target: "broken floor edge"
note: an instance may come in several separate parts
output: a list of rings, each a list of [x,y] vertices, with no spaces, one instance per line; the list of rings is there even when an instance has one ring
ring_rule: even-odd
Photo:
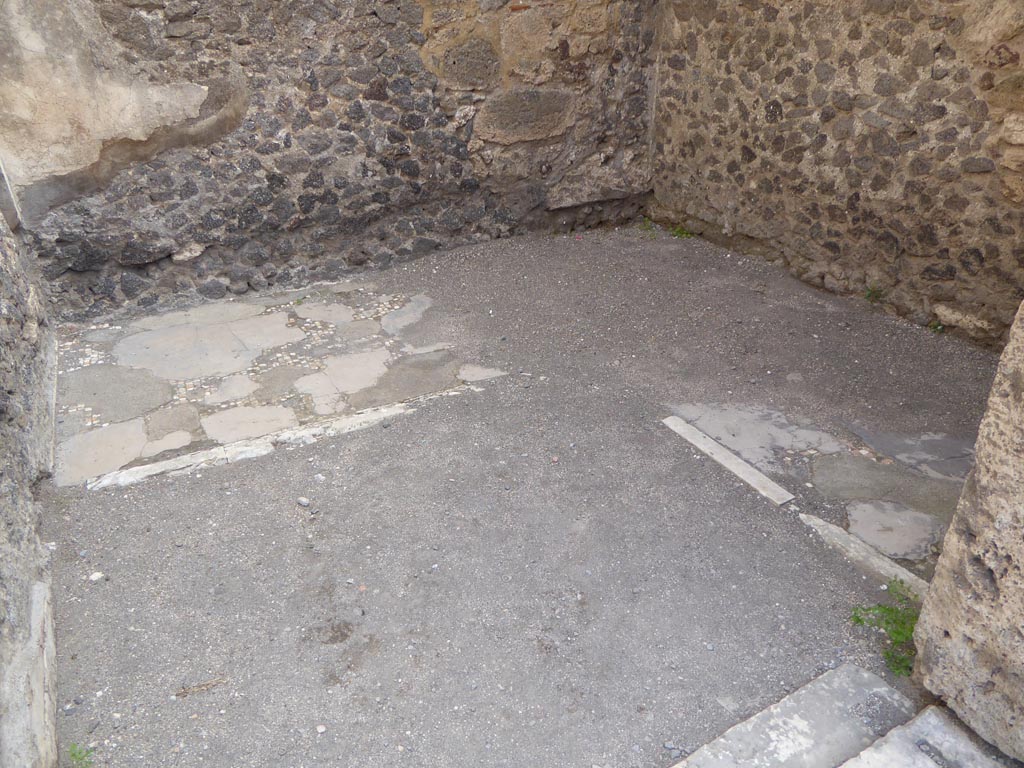
[[[363,429],[390,418],[415,410],[405,402],[364,410],[348,416],[320,422],[251,439],[232,443],[201,451],[184,454],[170,459],[108,473],[85,483],[88,490],[98,490],[110,487],[124,487],[154,476],[170,473],[189,472],[200,467],[226,464],[270,454],[279,445],[307,445],[321,438],[338,436]],[[459,393],[453,390],[445,394]]]
[[[814,530],[829,545],[839,550],[853,562],[884,577],[902,581],[919,599],[923,600],[928,591],[929,583],[896,563],[854,535],[837,526],[812,515],[799,514],[801,521]]]
[[[901,581],[922,601],[927,593],[929,584],[850,532],[817,517],[800,513],[799,518],[808,526],[817,532],[826,543],[842,552],[852,561],[880,575]],[[665,425],[688,441],[693,447],[706,454],[777,506],[782,507],[796,498],[758,470],[695,427],[676,415],[662,420]]]

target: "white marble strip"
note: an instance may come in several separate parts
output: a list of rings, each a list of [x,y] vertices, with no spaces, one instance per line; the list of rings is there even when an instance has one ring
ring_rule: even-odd
[[[201,467],[230,463],[269,454],[279,445],[306,445],[325,437],[334,437],[365,428],[413,410],[403,403],[384,407],[371,409],[336,419],[183,455],[162,461],[108,473],[87,483],[88,490],[97,490],[114,486],[127,486],[153,476],[169,473],[189,472]]]
[[[710,437],[679,417],[673,416],[663,420],[664,424],[688,441],[692,445],[730,471],[776,505],[780,506],[794,499],[794,495],[774,482],[758,470],[734,454]]]

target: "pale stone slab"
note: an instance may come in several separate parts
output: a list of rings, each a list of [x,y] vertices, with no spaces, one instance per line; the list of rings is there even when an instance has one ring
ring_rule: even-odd
[[[800,514],[800,519],[819,534],[825,542],[841,551],[852,561],[860,566],[876,573],[886,579],[896,579],[901,581],[919,598],[923,600],[929,589],[929,584],[922,579],[883,555],[860,539],[841,528],[812,515]]]
[[[174,432],[197,432],[200,428],[198,409],[189,404],[181,403],[152,412],[145,417],[147,438],[151,441],[159,440]]]
[[[307,374],[307,369],[303,367],[285,365],[269,369],[258,376],[259,388],[255,396],[265,401],[269,401],[289,394],[293,391],[295,382]]]
[[[932,546],[938,542],[945,529],[939,520],[932,516],[897,503],[882,501],[861,501],[848,504],[849,531],[887,556],[901,559],[916,560],[929,556]]]
[[[364,352],[326,358],[324,371],[303,377],[295,382],[295,389],[310,396],[313,401],[315,412],[320,415],[327,415],[343,409],[347,403],[345,395],[353,394],[376,384],[387,371],[387,363],[390,359],[390,352],[385,347]]]
[[[190,380],[213,376],[225,376],[245,369],[267,349],[304,339],[305,335],[301,329],[287,326],[287,316],[281,312],[228,322],[205,325],[185,324],[147,331],[129,336],[117,343],[112,351],[119,364],[149,370],[157,376],[170,380]],[[249,305],[227,305],[251,309]]]
[[[255,392],[260,387],[245,374],[236,374],[222,380],[217,389],[207,395],[204,400],[207,404],[219,404],[244,398]]]
[[[403,329],[420,321],[427,309],[431,307],[433,302],[428,296],[420,294],[412,297],[406,305],[385,315],[381,321],[381,328],[390,335],[396,335]]]
[[[159,454],[169,450],[174,450],[186,447],[192,442],[192,434],[186,431],[179,431],[170,433],[159,439],[148,442],[144,447],[140,455],[141,458],[148,458]]]
[[[359,391],[375,384],[387,371],[387,364],[390,359],[390,352],[385,347],[364,352],[327,358],[325,365],[325,373],[339,392],[349,394]]]
[[[473,364],[467,364],[460,367],[457,376],[461,381],[469,383],[484,381],[506,376],[507,372],[496,369],[487,368]]]
[[[80,432],[84,432],[92,426],[91,421],[91,413],[85,411],[79,410],[55,415],[55,436],[58,443],[63,441]]]
[[[262,351],[301,340],[305,337],[305,333],[299,328],[288,326],[288,317],[283,313],[273,313],[236,321],[226,324],[229,331],[241,341],[247,349]]]
[[[443,351],[401,358],[390,366],[385,375],[371,388],[366,388],[349,396],[347,401],[357,410],[384,405],[388,403],[403,402],[452,389],[460,384],[455,376],[459,365],[448,351]]]
[[[780,506],[796,498],[792,494],[713,440],[702,432],[678,417],[664,418],[663,423],[694,446],[727,469],[775,504]]]
[[[118,469],[138,458],[147,442],[144,419],[137,418],[75,435],[57,446],[56,485],[65,486],[74,485]]]
[[[732,728],[716,740],[706,745],[678,764],[677,768],[831,768],[857,755],[879,737],[912,717],[915,709],[909,700],[878,677],[853,665],[846,664],[822,675],[774,705]]]
[[[295,307],[293,311],[299,317],[311,320],[330,323],[337,326],[352,322],[355,317],[354,310],[343,303],[308,303]]]
[[[963,768],[999,768],[998,764],[986,755],[976,746],[962,726],[944,710],[932,705],[908,723],[896,728],[859,755],[843,764],[841,768]]]
[[[371,337],[380,334],[382,329],[379,322],[374,319],[367,319],[363,320],[356,320],[336,327],[335,334],[336,338],[347,341],[352,341]]]
[[[247,303],[225,302],[219,302],[200,306],[188,310],[149,316],[139,319],[131,324],[133,328],[148,330],[158,330],[175,326],[190,325],[205,325],[220,324],[260,315],[263,311],[262,307]]]
[[[173,386],[147,371],[116,365],[98,364],[84,367],[61,375],[58,380],[58,401],[65,405],[84,405],[103,415],[105,421],[126,421],[145,414],[170,401],[174,393]]]
[[[690,403],[671,407],[674,413],[760,470],[776,472],[785,469],[777,460],[777,453],[784,451],[800,451],[813,450],[825,455],[844,450],[844,445],[826,431],[796,423],[781,412],[753,405],[723,405]]]
[[[281,406],[241,406],[224,410],[201,419],[202,428],[210,438],[220,443],[228,443],[262,436],[297,426],[297,419],[292,409]]]
[[[325,373],[317,373],[305,376],[295,381],[295,389],[299,392],[310,396],[313,404],[314,412],[318,415],[329,415],[345,407],[346,403],[344,396],[339,392],[330,379]]]

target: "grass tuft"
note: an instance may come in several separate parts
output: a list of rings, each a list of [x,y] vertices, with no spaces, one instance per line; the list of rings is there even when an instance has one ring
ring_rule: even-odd
[[[674,238],[679,239],[687,239],[695,237],[696,235],[685,228],[681,225],[677,225],[669,230],[670,235]]]
[[[898,676],[908,676],[912,673],[916,649],[913,642],[913,634],[920,612],[920,607],[916,598],[902,581],[893,579],[888,585],[888,591],[892,599],[892,603],[854,607],[850,620],[857,626],[867,626],[881,630],[886,636],[886,645],[882,653],[886,664],[892,673]]]
[[[68,748],[68,752],[71,768],[93,768],[94,764],[93,759],[95,749],[83,747],[73,742]]]
[[[656,239],[658,235],[658,227],[651,219],[644,217],[641,222],[640,227],[641,231],[643,231],[648,239]]]

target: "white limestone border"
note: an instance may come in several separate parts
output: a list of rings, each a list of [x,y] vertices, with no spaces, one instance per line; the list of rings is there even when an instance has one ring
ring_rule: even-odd
[[[888,579],[896,579],[904,583],[913,594],[923,600],[929,588],[927,582],[892,560],[853,534],[816,516],[799,514],[800,520],[818,534],[827,544],[840,551],[849,559],[860,566]],[[794,500],[795,496],[698,429],[679,417],[674,416],[663,419],[663,423],[699,450],[723,466],[775,504],[780,507]]]
[[[777,506],[781,506],[793,500],[795,496],[703,432],[679,417],[673,415],[663,420],[664,424],[692,445],[727,469]]]
[[[829,545],[839,550],[853,562],[888,579],[896,579],[903,582],[912,593],[923,600],[928,590],[928,583],[919,577],[890,559],[854,535],[835,525],[812,515],[800,514],[800,520],[816,532]]]
[[[386,420],[411,412],[413,408],[404,402],[370,409],[353,414],[271,434],[182,455],[161,461],[111,472],[87,482],[86,487],[90,490],[98,490],[111,487],[124,487],[161,474],[190,472],[199,468],[230,463],[266,455],[274,451],[276,447],[307,445],[326,437],[333,437],[364,429]]]

